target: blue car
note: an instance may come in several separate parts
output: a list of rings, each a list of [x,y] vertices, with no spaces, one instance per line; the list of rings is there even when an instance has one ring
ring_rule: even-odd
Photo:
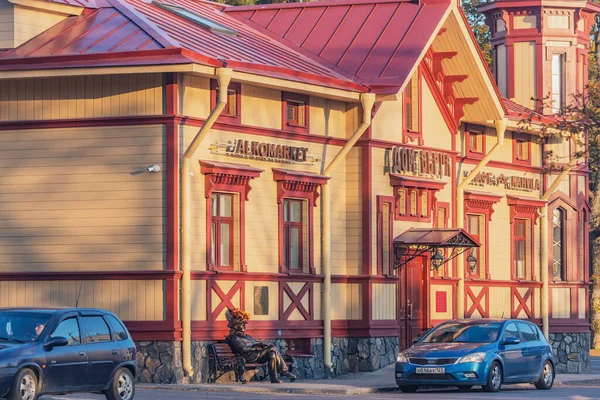
[[[428,332],[407,350],[400,352],[395,367],[395,380],[402,392],[415,392],[421,386],[456,386],[460,389],[468,390],[480,384],[485,392],[498,392],[503,383],[534,383],[537,389],[547,390],[552,387],[555,375],[552,350],[539,328],[534,324],[520,320],[504,320],[485,319],[481,320],[452,320],[443,323]]]
[[[6,398],[10,400],[35,400],[41,394],[63,394],[77,392],[92,392],[104,394],[108,400],[133,400],[135,393],[136,362],[135,358],[136,350],[133,340],[122,323],[113,313],[104,310],[75,308],[67,309],[13,308],[0,308],[0,398]]]

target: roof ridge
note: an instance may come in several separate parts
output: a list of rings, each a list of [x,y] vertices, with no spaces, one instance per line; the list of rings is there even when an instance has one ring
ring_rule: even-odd
[[[183,46],[152,22],[139,12],[125,0],[106,0],[111,6],[137,26],[161,45],[166,48],[175,47],[183,48]]]
[[[373,4],[396,3],[416,3],[416,0],[322,0],[320,1],[306,2],[283,3],[265,4],[246,6],[224,7],[224,12],[233,12],[231,13],[249,11],[286,9],[301,8],[326,7],[337,6],[364,5]]]

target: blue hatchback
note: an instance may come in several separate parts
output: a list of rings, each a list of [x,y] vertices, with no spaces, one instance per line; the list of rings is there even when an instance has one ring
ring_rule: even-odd
[[[396,382],[402,392],[415,392],[419,386],[455,386],[467,390],[476,385],[481,385],[484,391],[494,392],[499,391],[502,383],[533,383],[539,389],[549,390],[553,385],[555,373],[551,347],[538,327],[526,321],[518,320],[500,320],[484,319],[482,320],[453,320],[445,322],[430,331],[409,349],[399,353],[395,369]]]

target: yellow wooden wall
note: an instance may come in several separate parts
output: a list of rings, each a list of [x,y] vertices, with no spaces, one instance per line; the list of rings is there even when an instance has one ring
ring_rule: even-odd
[[[161,74],[134,74],[132,75],[116,75],[52,78],[39,78],[12,80],[0,80],[0,121],[50,120],[63,119],[112,117],[123,116],[160,115],[163,111],[163,78]]]
[[[66,271],[159,270],[164,268],[165,252],[164,219],[165,159],[163,126],[123,126],[36,130],[0,131],[0,260],[0,272],[37,271]],[[164,166],[160,173],[147,173],[146,167],[156,164]]]
[[[67,15],[48,11],[19,6],[14,6],[14,47],[17,47],[36,36],[62,21],[67,17]]]
[[[533,109],[535,105],[533,100],[530,99],[536,97],[535,89],[536,85],[536,62],[535,51],[536,47],[535,42],[514,42],[514,65],[519,65],[518,73],[515,73],[514,92],[514,101],[519,104],[521,104]]]
[[[396,304],[398,299],[397,286],[393,284],[372,284],[372,298],[371,303],[372,311],[372,318],[375,320],[396,320]]]
[[[57,307],[74,307],[77,301],[78,294],[80,293],[78,306],[108,309],[118,315],[121,319],[129,321],[148,320],[164,320],[164,307],[163,280],[108,280],[86,281],[65,281],[53,280],[51,281],[0,281],[0,307],[28,307],[32,306]]]
[[[334,320],[358,320],[362,318],[362,284],[332,284],[331,295],[331,318]]]
[[[14,48],[14,7],[11,3],[6,0],[0,0],[0,48]]]

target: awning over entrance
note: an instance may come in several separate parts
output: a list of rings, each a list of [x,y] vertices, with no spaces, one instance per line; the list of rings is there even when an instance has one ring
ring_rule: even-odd
[[[455,228],[433,229],[423,229],[411,228],[395,238],[393,242],[394,250],[394,267],[397,268],[409,262],[417,257],[429,254],[432,268],[436,269],[463,253],[471,249],[480,247],[478,241],[462,229]],[[478,262],[473,257],[471,262]]]

